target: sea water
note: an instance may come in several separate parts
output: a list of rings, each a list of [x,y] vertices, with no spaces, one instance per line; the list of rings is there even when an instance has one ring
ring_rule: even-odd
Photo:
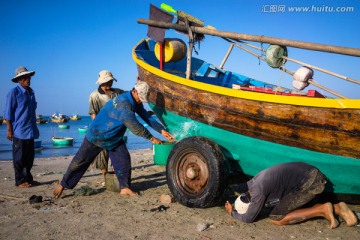
[[[86,133],[79,133],[77,129],[87,127],[91,123],[91,119],[88,115],[79,120],[70,120],[68,123],[62,123],[70,126],[70,129],[61,129],[58,127],[58,123],[52,123],[50,119],[49,123],[41,124],[37,125],[40,132],[40,136],[38,140],[41,140],[41,148],[35,149],[35,158],[45,158],[63,156],[75,155],[81,144],[84,138]],[[0,160],[12,160],[12,142],[7,139],[7,127],[4,123],[0,125]],[[129,150],[133,150],[151,148],[152,146],[151,142],[141,137],[136,136],[129,131],[127,131],[128,138],[127,141],[127,147]],[[73,146],[53,146],[52,139],[53,135],[55,137],[69,137],[74,138]],[[164,140],[162,136],[146,124],[140,119],[138,120],[145,125],[151,133],[156,137]],[[46,120],[50,117],[44,117]]]

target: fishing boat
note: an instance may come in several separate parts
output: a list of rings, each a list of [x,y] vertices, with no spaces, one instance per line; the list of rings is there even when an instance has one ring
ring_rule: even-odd
[[[79,128],[78,129],[78,133],[79,133],[83,134],[87,132],[87,126]]]
[[[66,115],[62,114],[53,114],[50,118],[53,123],[60,123],[69,122],[70,118]]]
[[[256,80],[238,73],[225,70],[223,66],[234,46],[245,40],[270,44],[268,48],[275,47],[277,52],[281,52],[278,63],[288,60],[283,46],[330,52],[360,57],[360,49],[333,46],[259,36],[250,36],[238,33],[224,32],[204,27],[201,21],[181,11],[177,11],[179,24],[151,19],[138,19],[138,23],[161,29],[171,29],[188,34],[188,46],[177,47],[186,41],[175,39],[163,39],[163,43],[148,39],[141,39],[132,50],[132,56],[137,66],[140,80],[147,82],[150,88],[148,98],[149,106],[177,140],[169,154],[154,163],[165,165],[169,188],[177,201],[186,206],[193,207],[208,207],[216,205],[227,187],[230,179],[239,175],[250,177],[271,166],[286,162],[305,162],[317,167],[328,177],[330,184],[326,191],[339,199],[359,201],[360,189],[360,99],[349,99],[342,96],[330,98],[313,89],[307,91],[290,89]],[[220,37],[231,44],[220,67],[192,56],[194,39],[200,39],[207,34]],[[288,71],[280,63],[279,70],[294,75],[295,85],[315,85],[309,65],[305,65],[305,75]],[[300,79],[295,79],[296,75],[301,75]],[[330,90],[332,95],[337,94]]]
[[[71,120],[81,120],[81,116],[80,116],[76,114],[75,114],[71,116],[70,119]]]
[[[52,137],[52,141],[54,146],[72,146],[73,144],[73,140],[75,139],[68,137]]]
[[[58,128],[63,129],[68,129],[71,127],[68,125],[64,124],[60,124],[59,123]]]
[[[44,124],[49,122],[47,118],[46,120],[43,116],[44,115],[39,115],[41,114],[37,115],[36,116],[36,123],[39,124]]]

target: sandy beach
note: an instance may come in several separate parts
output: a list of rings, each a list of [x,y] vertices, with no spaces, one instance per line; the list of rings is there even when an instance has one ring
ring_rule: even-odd
[[[255,223],[247,224],[235,220],[225,213],[223,204],[227,198],[233,197],[234,193],[228,191],[219,206],[205,209],[194,209],[185,207],[178,203],[165,203],[160,201],[160,196],[164,194],[171,195],[166,182],[165,166],[154,166],[152,158],[152,149],[130,151],[133,169],[132,174],[133,189],[141,193],[137,198],[121,197],[118,193],[106,190],[101,184],[103,180],[99,170],[90,168],[86,173],[74,190],[65,190],[60,199],[54,199],[51,192],[57,185],[73,156],[49,158],[36,158],[32,172],[35,180],[42,184],[25,189],[19,189],[14,186],[14,173],[11,161],[0,161],[0,239],[325,239],[360,239],[360,226],[349,227],[340,219],[340,226],[333,230],[328,229],[328,222],[323,219],[315,219],[299,224],[287,226],[275,226],[268,219],[263,217]],[[95,195],[85,196],[78,196],[76,191],[84,187],[89,187],[97,191]],[[41,196],[44,200],[40,203],[29,203],[29,198],[34,195]],[[360,205],[348,205],[359,217]]]

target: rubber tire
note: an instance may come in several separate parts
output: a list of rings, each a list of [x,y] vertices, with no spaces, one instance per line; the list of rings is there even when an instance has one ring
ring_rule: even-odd
[[[190,137],[184,139],[177,143],[169,154],[166,171],[168,186],[176,201],[188,207],[205,208],[215,206],[223,195],[226,189],[228,182],[228,167],[227,162],[219,146],[214,142],[209,139],[202,137]],[[194,153],[201,157],[207,167],[208,173],[206,184],[202,186],[199,192],[186,191],[186,186],[184,187],[180,180],[181,174],[176,170],[184,156]]]

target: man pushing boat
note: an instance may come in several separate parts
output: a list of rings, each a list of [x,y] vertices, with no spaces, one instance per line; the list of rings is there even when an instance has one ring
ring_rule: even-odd
[[[136,135],[143,137],[149,140],[154,144],[160,144],[162,141],[151,134],[136,118],[135,113],[139,115],[145,122],[155,130],[160,133],[168,140],[171,141],[175,138],[157,121],[151,119],[148,113],[144,108],[142,103],[147,102],[147,96],[149,87],[146,82],[138,81],[132,91],[124,93],[111,100],[106,103],[89,126],[88,131],[78,151],[75,155],[58,187],[53,191],[53,195],[57,198],[61,196],[64,188],[70,189],[74,188],[101,150],[104,149],[108,150],[117,177],[119,182],[120,190],[120,195],[136,196],[138,194],[130,188],[131,182],[131,158],[123,138],[123,136],[127,128]]]

